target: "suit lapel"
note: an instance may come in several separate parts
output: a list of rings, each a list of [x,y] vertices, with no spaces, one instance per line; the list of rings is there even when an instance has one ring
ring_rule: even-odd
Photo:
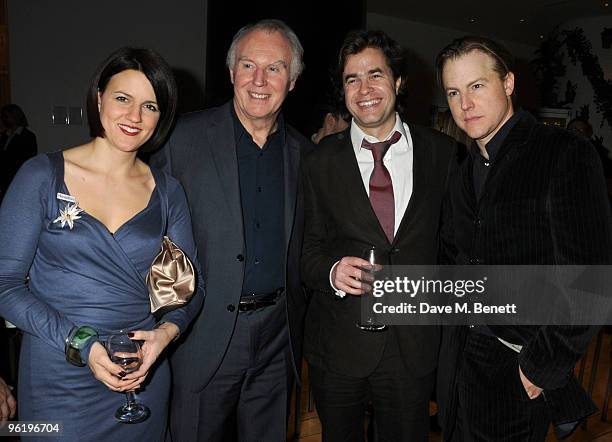
[[[476,211],[478,201],[477,201],[475,189],[474,184],[474,175],[473,173],[474,161],[473,157],[469,154],[464,163],[465,167],[463,170],[461,185],[462,183],[462,192],[466,201],[468,201],[471,208]],[[477,149],[476,145],[472,143],[471,149]]]
[[[431,177],[432,164],[431,149],[429,149],[428,140],[423,137],[418,131],[410,127],[410,133],[413,145],[413,181],[412,192],[409,203],[405,211],[394,239],[394,244],[400,238],[414,216],[419,204],[426,199],[429,189],[429,181]]]
[[[242,212],[240,196],[238,165],[235,146],[234,127],[229,107],[233,104],[231,102],[219,110],[219,117],[207,132],[207,138],[206,143],[210,148],[220,182],[222,183],[222,187],[232,220],[239,224],[241,232],[243,228],[242,223]]]
[[[351,204],[357,211],[357,216],[364,224],[363,232],[369,234],[374,232],[377,237],[377,241],[368,241],[373,244],[377,244],[384,240],[388,244],[388,240],[371,205],[368,195],[365,189],[356,156],[351,142],[350,128],[343,132],[343,137],[338,147],[338,159],[333,163],[339,165],[337,172],[338,180],[345,187],[344,191],[339,193],[340,197],[344,199],[351,199]]]
[[[283,149],[284,185],[284,206],[285,246],[286,250],[288,248],[294,222],[297,197],[297,189],[299,168],[300,156],[300,151],[298,143],[287,131],[286,136],[287,141]]]
[[[494,159],[493,164],[485,180],[479,201],[485,199],[493,189],[498,187],[492,184],[497,177],[504,176],[504,172],[509,168],[512,168],[512,163],[519,153],[521,148],[525,145],[529,139],[529,135],[536,121],[529,113],[522,112],[520,119],[510,131],[507,136]]]

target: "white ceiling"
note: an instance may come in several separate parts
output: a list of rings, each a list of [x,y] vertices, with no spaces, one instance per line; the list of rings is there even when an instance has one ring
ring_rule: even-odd
[[[374,13],[456,29],[472,34],[486,35],[491,37],[534,45],[538,45],[542,34],[545,35],[556,26],[576,18],[592,16],[612,15],[612,0],[454,0],[424,0],[420,1],[410,0],[367,0],[367,10]]]

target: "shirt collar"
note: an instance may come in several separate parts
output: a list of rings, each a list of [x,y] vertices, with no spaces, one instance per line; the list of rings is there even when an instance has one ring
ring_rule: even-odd
[[[395,125],[387,135],[387,136],[380,140],[372,136],[365,133],[357,124],[354,119],[352,119],[350,131],[351,140],[356,156],[362,149],[362,142],[364,138],[369,142],[373,143],[388,140],[392,136],[395,131],[398,131],[406,142],[402,143],[401,141],[391,146],[391,150],[409,150],[409,134],[405,131],[407,130],[398,114],[396,113]]]
[[[486,145],[485,148],[489,156],[489,161],[493,162],[509,133],[519,120],[521,115],[525,111],[519,110],[510,117]],[[475,143],[472,144],[477,148],[469,150],[473,157],[475,155],[480,155],[480,151]]]
[[[234,131],[235,143],[238,144],[243,136],[248,136],[250,140],[252,140],[252,136],[246,129],[238,117],[235,110],[233,104],[230,108],[232,117],[234,124]],[[282,145],[286,144],[286,132],[283,114],[279,111],[276,122],[276,129],[268,135],[268,139],[272,136],[279,134],[281,137]]]

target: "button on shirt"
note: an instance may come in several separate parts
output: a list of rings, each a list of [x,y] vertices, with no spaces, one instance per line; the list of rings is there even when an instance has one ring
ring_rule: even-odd
[[[370,177],[374,168],[374,160],[371,151],[361,147],[364,138],[369,142],[373,143],[388,140],[396,130],[402,135],[398,142],[390,146],[382,161],[391,176],[394,196],[395,218],[394,233],[396,234],[399,228],[413,191],[413,143],[408,126],[402,122],[397,112],[395,124],[385,138],[379,140],[375,137],[366,134],[353,120],[350,131],[351,141],[355,154],[365,190],[369,198],[369,185]],[[330,271],[330,284],[338,296],[345,297],[345,293],[334,286],[331,279],[331,275],[337,263],[336,262]]]
[[[285,252],[284,229],[284,186],[283,147],[285,143],[285,129],[282,115],[278,117],[277,130],[269,135],[264,145],[261,149],[242,125],[232,109],[240,185],[245,243],[245,270],[242,293],[271,293],[284,285]]]
[[[507,136],[511,130],[519,120],[519,114],[523,111],[518,111],[502,126],[490,141],[486,144],[485,148],[489,157],[488,160],[481,155],[477,145],[473,144],[469,151],[473,161],[473,182],[476,198],[480,199],[487,176],[496,159],[497,155]]]

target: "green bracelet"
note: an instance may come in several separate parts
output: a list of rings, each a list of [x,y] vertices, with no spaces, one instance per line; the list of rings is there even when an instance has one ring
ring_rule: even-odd
[[[65,348],[66,360],[71,364],[80,367],[84,367],[86,364],[82,361],[81,352],[92,338],[98,338],[98,332],[94,329],[88,326],[82,326],[80,327],[74,326],[70,331],[65,341]]]

